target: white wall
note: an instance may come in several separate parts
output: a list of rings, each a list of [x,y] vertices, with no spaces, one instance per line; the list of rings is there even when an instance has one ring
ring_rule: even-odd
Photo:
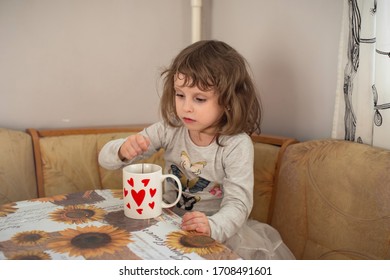
[[[18,0],[0,0],[0,127],[23,129],[30,127],[42,128],[71,127],[149,123],[158,120],[159,73],[180,49],[191,43],[191,13],[190,0]],[[336,86],[337,57],[343,2],[338,0],[204,0],[204,37],[223,40],[232,45],[246,57],[252,67],[255,78],[261,90],[261,97],[264,109],[263,133],[292,136],[302,140],[330,137]]]
[[[162,1],[142,0],[0,0],[0,126],[4,127],[22,129],[29,127],[45,128],[54,127],[70,127],[148,123],[157,120],[159,99],[157,90],[160,72],[163,66],[167,65],[178,51],[190,43],[191,37],[190,31],[191,17],[190,0],[166,0]]]
[[[260,90],[264,114],[263,124],[262,128],[264,133],[297,137],[300,141],[317,138],[326,138],[331,136],[337,77],[338,47],[341,28],[341,20],[343,4],[343,0],[274,0],[270,1],[246,0],[242,1],[232,0],[213,0],[212,5],[212,37],[228,42],[244,55],[250,63]]]

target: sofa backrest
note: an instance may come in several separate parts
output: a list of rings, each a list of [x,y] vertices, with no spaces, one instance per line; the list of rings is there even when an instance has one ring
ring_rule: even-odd
[[[271,224],[278,230],[286,244],[298,259],[390,259],[390,247],[389,243],[390,221],[390,151],[358,143],[338,140],[313,140],[292,145],[287,148],[282,160],[276,192],[276,196],[273,219]]]
[[[0,205],[21,200],[33,199],[37,197],[37,189],[34,164],[31,137],[27,133],[20,131],[3,128],[0,128]]]
[[[102,128],[56,129],[46,130],[28,129],[34,144],[34,150],[38,191],[39,197],[56,195],[93,189],[111,188],[122,189],[122,170],[106,170],[98,165],[98,155],[104,144],[111,140],[125,137],[131,134],[136,133],[143,129],[143,125],[138,126]],[[277,178],[281,157],[286,147],[296,141],[290,138],[260,135],[252,136],[255,150],[255,167],[254,206],[250,217],[263,222],[269,221],[272,213],[273,197],[273,187]],[[156,163],[164,167],[163,149],[150,158],[142,161]]]
[[[26,129],[32,138],[34,150],[38,193],[39,197],[49,196],[95,189],[114,188],[118,189],[122,187],[122,175],[121,170],[111,171],[100,167],[98,163],[98,155],[104,144],[111,140],[125,137],[138,132],[144,127],[140,126],[131,126],[129,127],[85,128],[69,129],[50,129],[46,130]],[[157,154],[154,157],[147,161],[156,161]]]
[[[254,203],[250,218],[266,223],[270,223],[273,212],[275,186],[277,183],[281,160],[282,157],[287,147],[297,142],[296,140],[292,138],[266,135],[252,135],[252,139],[254,144]]]

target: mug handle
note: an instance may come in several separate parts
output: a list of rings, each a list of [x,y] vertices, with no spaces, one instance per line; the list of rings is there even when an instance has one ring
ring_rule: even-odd
[[[169,208],[175,206],[179,201],[181,197],[182,193],[182,186],[180,181],[175,175],[171,174],[165,174],[160,178],[162,178],[161,181],[162,182],[168,178],[170,178],[174,179],[179,187],[178,190],[178,195],[176,201],[170,204],[168,204],[163,201],[162,202],[162,208]]]

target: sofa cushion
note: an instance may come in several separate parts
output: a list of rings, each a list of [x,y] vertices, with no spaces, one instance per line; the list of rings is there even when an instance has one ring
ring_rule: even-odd
[[[97,152],[96,135],[69,135],[65,136],[45,137],[40,140],[41,157],[45,196],[51,196],[59,194],[69,193],[94,189],[101,189],[98,167],[96,150]]]
[[[37,190],[31,138],[27,133],[20,131],[0,128],[0,205],[6,203],[35,198],[37,197]]]
[[[390,151],[352,142],[336,140],[313,140],[289,146],[284,155],[279,175],[272,225],[279,231],[284,241],[298,259],[390,259],[389,235],[390,229]]]
[[[267,222],[268,218],[275,177],[276,173],[276,169],[280,147],[278,146],[267,144],[262,143],[254,142],[254,193],[253,192],[254,199],[254,203],[251,214],[250,213],[250,218],[255,219],[262,222]]]
[[[105,189],[107,188],[118,189],[122,188],[122,170],[108,170],[101,167],[98,163],[98,155],[104,144],[113,139],[124,138],[137,132],[117,132],[113,133],[106,133],[65,135],[45,137],[40,138],[39,143],[43,177],[43,190],[45,196],[51,196],[60,194],[76,192],[94,189]],[[149,162],[159,164],[164,166],[163,151],[160,151],[151,157],[139,162]]]

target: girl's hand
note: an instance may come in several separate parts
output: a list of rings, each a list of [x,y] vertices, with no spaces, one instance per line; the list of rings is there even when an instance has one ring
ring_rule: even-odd
[[[209,223],[207,216],[203,213],[201,212],[195,211],[193,212],[187,212],[187,213],[183,215],[182,220],[181,229],[189,231],[194,230],[197,232],[204,234],[208,236],[211,236],[211,231]]]
[[[134,135],[130,135],[122,145],[119,150],[118,154],[120,158],[122,161],[126,159],[130,160],[139,155],[140,155],[145,152],[148,148],[150,144],[150,140],[146,137],[140,134],[136,134]]]

